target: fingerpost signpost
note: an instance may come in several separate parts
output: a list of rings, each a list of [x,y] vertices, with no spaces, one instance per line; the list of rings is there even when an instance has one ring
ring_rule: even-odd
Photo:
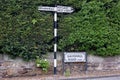
[[[55,7],[43,6],[39,6],[38,9],[39,11],[43,11],[54,12],[54,75],[58,74],[57,73],[57,67],[56,69],[57,65],[57,54],[56,56],[57,52],[57,39],[58,41],[57,36],[57,28],[58,30],[57,21],[57,13],[71,13],[75,10],[71,7],[65,6],[56,5]]]

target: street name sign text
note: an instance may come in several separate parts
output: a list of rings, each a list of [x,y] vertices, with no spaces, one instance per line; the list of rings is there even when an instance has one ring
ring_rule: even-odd
[[[64,55],[64,62],[86,62],[86,52],[65,52]]]

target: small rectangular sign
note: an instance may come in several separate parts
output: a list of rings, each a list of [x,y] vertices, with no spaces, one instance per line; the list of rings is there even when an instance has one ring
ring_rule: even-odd
[[[45,6],[40,6],[39,5],[38,10],[43,11],[50,11],[55,12],[55,11],[59,13],[72,13],[74,11],[72,7],[62,6],[53,7]]]
[[[57,12],[60,13],[72,13],[74,11],[72,7],[64,6],[57,6]]]
[[[64,62],[86,62],[87,58],[86,60],[86,52],[65,52],[64,55]]]
[[[43,11],[55,11],[55,7],[42,6],[40,6],[39,5],[38,10]]]

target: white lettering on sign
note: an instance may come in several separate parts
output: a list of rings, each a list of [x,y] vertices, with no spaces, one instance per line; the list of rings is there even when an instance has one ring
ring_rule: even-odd
[[[43,11],[55,11],[55,7],[42,6],[40,6],[39,5],[38,10]]]
[[[64,55],[64,62],[86,62],[86,52],[65,52]]]
[[[64,6],[57,6],[57,12],[60,13],[72,13],[74,10],[72,7]]]
[[[38,10],[43,11],[51,11],[55,12],[56,11],[58,13],[71,13],[75,10],[71,7],[66,6],[62,6],[52,7],[46,6],[40,6],[39,5]]]

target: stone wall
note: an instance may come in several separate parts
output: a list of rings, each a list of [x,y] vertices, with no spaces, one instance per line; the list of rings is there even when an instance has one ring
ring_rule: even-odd
[[[0,76],[5,77],[20,76],[31,75],[35,75],[30,73],[31,72],[35,69],[35,65],[34,62],[30,61],[32,62],[26,62],[24,61],[20,58],[15,59],[11,59],[8,55],[3,55],[3,57],[1,54],[0,56],[2,56],[2,59],[0,57]]]
[[[24,61],[20,58],[14,59],[10,59],[8,55],[0,55],[0,77],[5,77],[20,76],[26,76],[41,75],[43,73],[41,69],[40,68],[36,68],[34,61],[26,62]],[[87,60],[88,60],[87,69],[89,71],[94,71],[98,70],[102,71],[107,70],[120,70],[120,56],[112,57],[103,58],[101,57],[90,55],[88,55]],[[62,73],[63,65],[62,60],[63,58],[62,59],[63,54],[62,56],[63,53],[57,53],[57,68],[58,74],[61,74]],[[75,63],[77,64],[73,64],[65,65],[66,68],[69,68],[69,66],[72,72],[81,71],[84,67],[82,66],[81,68],[82,63]],[[51,68],[49,70],[48,74],[53,74],[53,62],[54,58],[53,57],[53,53],[49,53],[46,58],[49,60],[51,65],[50,64]]]

